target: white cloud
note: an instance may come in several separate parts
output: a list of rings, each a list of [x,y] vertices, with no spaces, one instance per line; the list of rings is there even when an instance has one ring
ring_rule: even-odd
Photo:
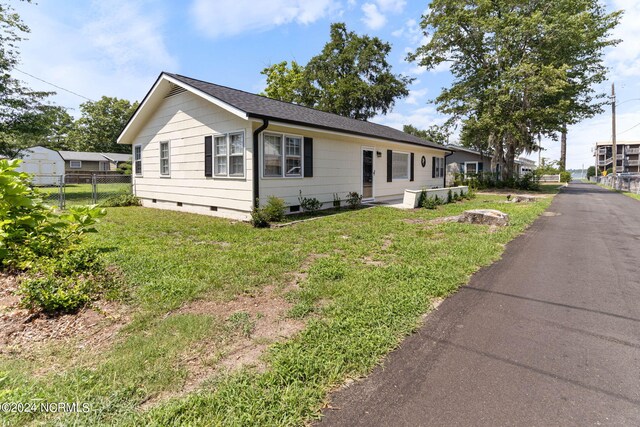
[[[637,22],[640,22],[640,4],[635,0],[615,0],[612,7],[616,10],[624,9],[624,14],[619,25],[612,32],[612,38],[624,40],[620,44],[610,49],[606,57],[607,61],[612,65],[614,77],[625,77],[640,76],[640,42],[640,27]]]
[[[21,44],[21,64],[19,68],[46,80],[95,100],[104,95],[137,100],[142,98],[161,70],[175,70],[179,63],[168,51],[162,37],[163,17],[159,14],[149,13],[144,3],[117,1],[109,3],[108,8],[97,2],[85,9],[76,10],[76,15],[66,22],[55,20],[48,16],[46,8],[27,4],[18,10],[31,29],[28,39]],[[78,114],[77,106],[85,100],[35,80],[15,74],[34,89],[59,92],[53,99],[59,105],[75,109],[74,113]]]
[[[404,102],[410,105],[418,105],[418,103],[424,104],[426,101],[424,98],[430,90],[427,88],[423,88],[421,89],[417,89],[411,90],[408,96]]]
[[[191,16],[199,30],[204,34],[213,38],[237,35],[246,32],[262,32],[277,26],[288,24],[293,22],[304,25],[312,23],[338,10],[340,5],[333,0],[316,0],[312,1],[300,0],[271,0],[268,5],[257,5],[255,1],[249,0],[218,0],[214,2],[207,0],[194,0],[190,9]]]
[[[386,12],[395,14],[402,13],[406,4],[406,0],[373,0],[373,2],[363,4],[361,8],[364,14],[362,20],[368,28],[375,30],[382,28],[387,22]]]
[[[435,124],[442,125],[446,120],[446,118],[438,113],[432,105],[419,108],[410,107],[408,113],[402,113],[397,111],[405,105],[399,105],[394,111],[384,116],[377,116],[372,119],[373,122],[385,125],[402,130],[403,125],[410,124],[420,129],[426,129]]]
[[[378,5],[371,3],[366,3],[362,5],[362,10],[364,14],[362,20],[368,28],[375,30],[382,28],[387,22],[387,18],[378,10]]]

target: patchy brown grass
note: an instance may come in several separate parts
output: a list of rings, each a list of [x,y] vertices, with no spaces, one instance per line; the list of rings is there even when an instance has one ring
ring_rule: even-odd
[[[19,307],[20,297],[16,295],[17,287],[17,276],[1,273],[0,278],[0,354],[25,357],[32,357],[46,347],[58,345],[71,346],[76,349],[89,349],[93,351],[104,348],[110,344],[119,330],[129,322],[131,318],[128,307],[114,302],[98,301],[74,314],[67,314],[55,316],[48,316],[38,312],[33,312]]]

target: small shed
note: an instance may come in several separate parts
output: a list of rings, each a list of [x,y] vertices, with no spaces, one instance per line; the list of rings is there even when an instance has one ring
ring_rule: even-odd
[[[17,170],[28,173],[33,175],[33,184],[37,186],[43,186],[58,185],[62,176],[65,172],[65,163],[58,151],[39,146],[35,146],[27,149],[23,154],[21,163]]]

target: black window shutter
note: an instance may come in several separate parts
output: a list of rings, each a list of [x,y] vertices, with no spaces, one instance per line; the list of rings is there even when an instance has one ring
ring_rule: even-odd
[[[205,177],[212,177],[213,173],[212,172],[213,167],[212,166],[212,152],[213,154],[212,145],[212,136],[206,136],[204,142],[204,151]]]
[[[432,159],[432,178],[435,178],[436,176],[436,159],[435,155]]]
[[[483,162],[479,162],[478,165],[478,172],[482,172],[483,170]]]
[[[410,156],[410,181],[414,181],[414,171],[415,167],[414,162],[415,164],[415,158],[414,153],[411,153]]]
[[[304,141],[304,162],[303,166],[304,172],[304,177],[313,177],[313,139],[305,136]]]
[[[387,150],[387,182],[392,182],[392,171],[393,159],[392,150]]]

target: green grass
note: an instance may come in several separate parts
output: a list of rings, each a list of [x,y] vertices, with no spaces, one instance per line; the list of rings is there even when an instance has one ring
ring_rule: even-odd
[[[433,298],[447,296],[466,282],[478,268],[499,259],[505,244],[524,230],[549,205],[551,197],[533,203],[505,204],[504,197],[479,194],[475,200],[442,206],[435,210],[404,211],[383,207],[365,209],[276,229],[255,229],[246,224],[195,215],[141,208],[111,208],[92,241],[105,250],[105,256],[122,269],[131,289],[130,305],[135,313],[133,322],[120,333],[115,345],[96,354],[90,349],[70,352],[68,348],[51,349],[45,363],[60,366],[55,372],[33,376],[44,367],[39,359],[0,358],[0,401],[76,401],[92,403],[89,414],[2,414],[8,424],[37,423],[91,425],[300,425],[317,416],[328,392],[348,378],[366,375],[385,355],[418,326],[421,315],[428,311]],[[222,321],[205,314],[177,314],[171,311],[189,301],[200,298],[224,301],[237,295],[255,293],[267,285],[282,285],[310,259],[314,259],[299,290],[285,296],[295,304],[289,315],[308,320],[306,328],[294,338],[271,347],[266,357],[268,369],[262,373],[249,369],[212,378],[203,390],[162,402],[143,412],[139,408],[143,401],[163,393],[180,390],[186,378],[185,354],[212,357],[197,352],[203,342],[222,348],[230,334],[250,335],[253,325],[251,316],[242,312]],[[511,215],[511,225],[491,234],[487,227],[456,223],[432,224],[425,222],[436,217],[454,215],[471,208],[497,208]],[[373,266],[365,258],[380,263]]]

